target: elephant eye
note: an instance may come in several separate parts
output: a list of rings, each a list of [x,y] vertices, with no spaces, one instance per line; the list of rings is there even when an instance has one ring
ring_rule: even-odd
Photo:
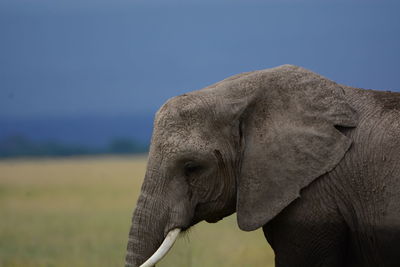
[[[193,174],[198,172],[202,167],[200,165],[193,162],[187,162],[186,164],[185,162],[184,168],[184,172],[185,176],[188,176],[193,175]]]

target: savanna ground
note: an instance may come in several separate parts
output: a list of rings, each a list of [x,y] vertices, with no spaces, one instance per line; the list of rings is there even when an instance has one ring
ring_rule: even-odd
[[[40,160],[34,159],[4,160],[0,161],[0,266],[77,266],[123,266],[125,250],[131,215],[138,195],[144,174],[146,162],[145,157],[105,157],[81,158],[73,158]],[[167,256],[158,266],[189,267],[262,267],[273,266],[273,253],[264,238],[261,230],[249,233],[238,230],[235,216],[231,216],[215,224],[200,223],[187,234],[180,238]]]

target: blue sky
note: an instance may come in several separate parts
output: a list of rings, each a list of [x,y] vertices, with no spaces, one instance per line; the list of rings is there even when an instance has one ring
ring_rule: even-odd
[[[0,8],[0,117],[14,118],[128,114],[153,113],[168,98],[189,91],[201,88],[236,73],[273,67],[283,64],[294,64],[308,68],[338,82],[356,87],[390,90],[400,90],[400,5],[394,1],[313,1],[309,0],[279,1],[206,1],[98,0],[73,0],[65,1],[43,0],[1,0]]]

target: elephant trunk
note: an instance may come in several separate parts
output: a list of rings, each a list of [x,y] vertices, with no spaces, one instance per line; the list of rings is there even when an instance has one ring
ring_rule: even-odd
[[[160,261],[168,252],[171,247],[172,247],[178,236],[181,231],[181,229],[177,228],[175,228],[168,233],[163,242],[156,252],[144,263],[139,267],[152,267]]]
[[[128,240],[125,267],[139,267],[153,255],[157,251],[156,257],[160,258],[160,250],[166,253],[169,248],[162,247],[158,252],[157,250],[167,236],[170,242],[166,247],[171,247],[179,233],[177,230],[172,233],[172,237],[168,232],[177,226],[171,221],[171,202],[166,199],[168,194],[164,183],[159,181],[166,181],[165,176],[160,170],[163,170],[161,160],[157,157],[152,156],[149,160],[150,164],[148,166],[136,208],[133,214]],[[154,262],[150,265],[147,264],[142,266],[154,266]]]
[[[132,218],[132,223],[129,234],[125,267],[138,267],[150,257],[158,248],[164,240],[164,230],[166,223],[166,213],[161,211],[162,203],[150,196],[144,193],[142,193],[139,198],[137,205]]]

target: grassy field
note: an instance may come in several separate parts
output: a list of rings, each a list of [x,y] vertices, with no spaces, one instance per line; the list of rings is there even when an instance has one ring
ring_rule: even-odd
[[[136,201],[144,173],[146,161],[144,157],[97,157],[89,158],[49,159],[45,160],[0,160],[0,266],[76,266],[123,266],[125,250],[131,215]],[[260,230],[248,233],[239,230],[236,224],[236,218],[232,216],[216,224],[201,223],[179,240],[166,258],[158,266],[183,267],[245,267],[273,266],[273,255]]]

